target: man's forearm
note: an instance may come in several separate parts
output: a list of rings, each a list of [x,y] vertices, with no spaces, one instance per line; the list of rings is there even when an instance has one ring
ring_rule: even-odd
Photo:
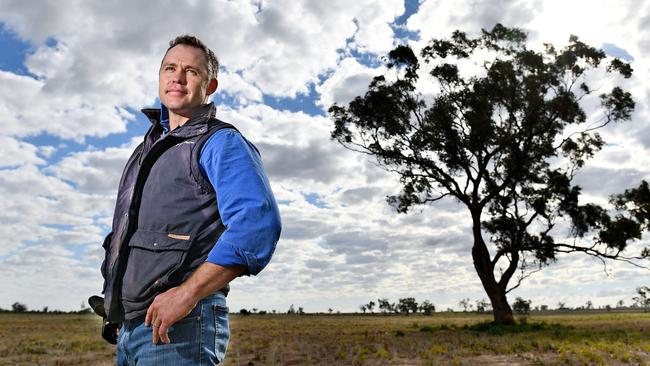
[[[193,273],[189,279],[179,286],[179,290],[194,303],[196,303],[209,295],[226,286],[231,281],[244,273],[246,267],[240,266],[232,266],[226,267],[215,264],[209,262],[205,262]]]

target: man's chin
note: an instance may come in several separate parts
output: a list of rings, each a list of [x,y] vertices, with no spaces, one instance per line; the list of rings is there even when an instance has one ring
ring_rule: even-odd
[[[173,111],[178,111],[183,110],[192,109],[192,105],[190,103],[178,101],[166,101],[168,102],[163,101],[163,103],[167,108],[168,110]]]
[[[169,109],[172,110],[193,109],[200,106],[201,104],[202,103],[197,103],[193,101],[184,100],[172,99],[170,100],[163,100],[163,104]]]
[[[185,106],[167,106],[168,111],[175,114],[180,115],[189,115],[194,108]]]

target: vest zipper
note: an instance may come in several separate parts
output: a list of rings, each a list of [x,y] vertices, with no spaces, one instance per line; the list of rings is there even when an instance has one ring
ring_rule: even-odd
[[[133,233],[133,229],[137,228],[138,214],[143,187],[154,163],[156,162],[159,156],[179,142],[180,138],[170,133],[155,142],[146,154],[142,159],[131,195],[128,209],[123,220],[126,229],[121,234],[120,248],[118,249],[112,270],[113,286],[108,312],[110,321],[120,321],[122,316],[120,296],[121,297],[122,278],[127,264],[129,248],[128,242]]]

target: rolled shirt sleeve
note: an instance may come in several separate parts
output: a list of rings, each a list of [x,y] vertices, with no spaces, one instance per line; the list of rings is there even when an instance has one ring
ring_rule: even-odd
[[[279,210],[265,173],[259,153],[255,147],[238,132],[232,129],[222,129],[213,134],[206,142],[202,148],[199,161],[201,167],[215,189],[218,207],[222,222],[226,228],[208,255],[206,261],[223,266],[243,266],[247,268],[246,274],[256,275],[269,263],[280,235],[281,225]]]

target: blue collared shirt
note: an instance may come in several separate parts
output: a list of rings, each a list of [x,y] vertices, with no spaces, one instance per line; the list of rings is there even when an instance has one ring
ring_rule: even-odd
[[[280,235],[281,225],[279,210],[264,170],[258,150],[238,132],[232,129],[222,129],[213,134],[205,143],[200,153],[199,162],[201,168],[215,190],[217,197],[218,208],[222,222],[226,228],[208,255],[207,262],[223,266],[243,266],[247,268],[245,274],[256,275],[267,265],[271,258]],[[166,108],[162,106],[161,124],[168,129],[169,123]]]

